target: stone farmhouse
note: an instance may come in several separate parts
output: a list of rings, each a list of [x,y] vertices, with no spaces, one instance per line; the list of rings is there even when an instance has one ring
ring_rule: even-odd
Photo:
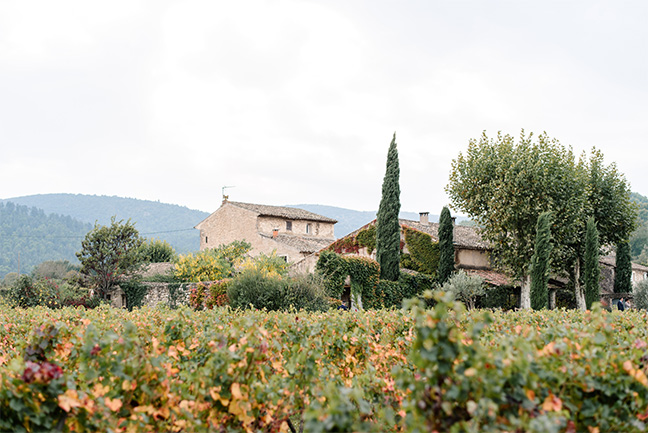
[[[496,286],[510,285],[511,283],[507,276],[493,270],[489,256],[489,246],[481,237],[476,228],[466,226],[454,225],[453,236],[455,251],[455,265],[457,269],[462,269],[468,274],[481,276],[488,284]],[[422,212],[418,221],[403,219],[398,219],[402,228],[407,227],[430,235],[433,242],[438,242],[438,223],[429,221],[429,213]],[[369,252],[366,247],[361,247],[356,254],[376,260],[376,251]],[[376,224],[375,220],[350,233],[343,239],[356,237],[362,230]],[[408,253],[404,237],[403,230],[401,230],[401,242],[404,246],[403,252]]]
[[[220,208],[194,227],[200,231],[200,251],[217,246],[243,240],[253,245],[249,255],[270,254],[274,251],[288,262],[293,263],[302,259],[326,247],[335,240],[334,227],[336,220],[301,209],[296,208],[245,203],[224,200]]]
[[[519,282],[512,281],[509,277],[502,273],[494,270],[489,255],[490,249],[488,244],[482,238],[475,227],[454,225],[453,236],[455,251],[455,267],[462,270],[471,275],[478,275],[488,284],[492,286],[519,286]],[[601,295],[612,298],[615,273],[615,259],[613,255],[600,257],[601,273]],[[434,242],[438,242],[438,223],[429,222],[429,213],[420,213],[419,221],[400,219],[401,228],[406,227],[429,234]],[[632,281],[634,285],[643,280],[648,278],[648,267],[632,263]],[[550,291],[566,286],[567,279],[553,276],[549,280],[549,287]],[[376,255],[375,249],[371,254],[366,248],[361,247],[356,254],[375,259]],[[361,231],[375,224],[375,220],[349,234],[344,238],[353,238]],[[405,245],[403,232],[401,229],[401,241],[404,246],[402,251],[407,253],[407,246]]]

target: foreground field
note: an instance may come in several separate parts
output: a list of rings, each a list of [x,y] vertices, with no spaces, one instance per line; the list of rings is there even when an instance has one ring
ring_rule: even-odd
[[[620,313],[563,311],[500,313],[467,313],[448,300],[440,299],[434,308],[426,310],[416,304],[408,311],[331,312],[322,314],[241,312],[224,309],[206,311],[143,309],[130,312],[105,308],[48,310],[40,308],[0,310],[0,431],[295,431],[484,431],[567,432],[644,431],[648,412],[648,354],[646,314],[634,312]]]

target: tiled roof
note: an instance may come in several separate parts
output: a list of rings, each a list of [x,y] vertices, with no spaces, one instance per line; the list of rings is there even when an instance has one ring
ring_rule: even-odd
[[[283,234],[279,234],[273,239],[277,242],[298,250],[301,253],[313,253],[321,250],[331,244],[335,239],[328,239],[304,237],[295,235]],[[265,237],[274,238],[270,235],[266,235],[260,234]]]
[[[616,267],[616,257],[614,253],[608,255],[600,257],[599,262],[606,265],[613,267]],[[639,271],[648,272],[648,267],[636,263],[632,263],[632,270]]]
[[[457,225],[455,224],[453,232],[453,244],[466,248],[483,249],[489,249],[489,244],[481,238],[477,228]],[[403,219],[398,219],[401,227],[406,226],[431,235],[434,240],[438,242],[438,223],[431,222],[427,224],[423,224],[418,221]],[[367,224],[348,234],[346,237],[357,235],[361,230],[375,224],[376,220],[375,220]]]
[[[337,220],[307,211],[302,209],[289,207],[264,205],[228,201],[227,204],[235,206],[255,212],[262,216],[272,216],[295,220],[320,221],[318,222],[336,223]]]
[[[489,244],[483,240],[479,233],[478,228],[458,225],[454,225],[453,234],[453,243],[456,245],[468,248],[483,249],[489,249]],[[436,240],[438,240],[438,231],[439,223],[431,222],[427,224],[423,224],[418,221],[402,219],[399,220],[401,226],[407,226],[430,235]]]
[[[490,270],[463,269],[469,275],[475,275],[480,277],[486,282],[493,285],[498,286],[503,286],[512,284],[510,280],[505,274]]]

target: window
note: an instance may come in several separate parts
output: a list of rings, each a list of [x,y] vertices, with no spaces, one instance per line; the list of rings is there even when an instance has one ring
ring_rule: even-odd
[[[283,256],[280,256],[278,257],[282,259],[286,262],[288,262],[288,256],[282,255]]]
[[[307,223],[306,226],[306,234],[310,234],[311,232],[311,224]]]
[[[286,221],[286,230],[288,231],[292,231],[292,221]]]
[[[208,242],[208,238],[206,235],[205,240],[206,245]]]

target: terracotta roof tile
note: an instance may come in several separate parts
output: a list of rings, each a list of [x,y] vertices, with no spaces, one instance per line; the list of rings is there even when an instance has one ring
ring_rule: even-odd
[[[274,238],[270,235],[266,235],[262,234],[262,236],[273,239],[277,242],[291,247],[296,249],[301,253],[311,253],[318,252],[332,243],[335,239],[328,239],[304,237],[295,235],[281,234]]]
[[[296,220],[318,221],[321,222],[336,223],[337,220],[307,211],[303,209],[279,206],[262,205],[247,203],[229,201],[226,203],[235,206],[255,212],[263,216],[273,216]]]
[[[469,275],[475,275],[480,277],[486,282],[493,285],[497,286],[501,286],[510,285],[511,283],[510,279],[506,275],[502,273],[490,270],[463,269]]]

